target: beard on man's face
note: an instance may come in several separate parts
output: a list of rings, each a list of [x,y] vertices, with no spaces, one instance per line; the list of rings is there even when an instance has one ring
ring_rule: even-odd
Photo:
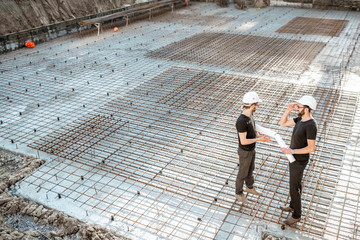
[[[305,114],[304,109],[304,108],[300,111],[298,111],[298,116],[301,117]]]
[[[253,110],[253,112],[255,112],[257,108],[257,106],[255,106]]]

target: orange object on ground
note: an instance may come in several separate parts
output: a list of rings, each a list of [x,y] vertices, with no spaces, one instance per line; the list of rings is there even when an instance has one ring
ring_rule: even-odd
[[[118,31],[118,28],[116,27],[115,26],[114,31]]]
[[[29,47],[33,48],[35,45],[35,43],[33,42],[28,42],[24,45],[27,47]]]

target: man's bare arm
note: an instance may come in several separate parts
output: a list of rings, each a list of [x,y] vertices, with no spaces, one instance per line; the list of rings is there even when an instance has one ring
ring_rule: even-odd
[[[284,113],[279,121],[279,125],[281,126],[290,127],[295,126],[295,123],[293,119],[289,119],[288,117],[291,111],[293,111],[295,108],[295,104],[289,104],[287,109]]]
[[[300,149],[294,149],[294,154],[304,154],[311,153],[315,151],[315,140],[313,140],[307,139],[308,146],[305,147]],[[285,154],[291,154],[291,149],[289,148],[281,148],[282,152]]]
[[[242,145],[248,145],[259,141],[262,142],[269,142],[270,140],[270,138],[263,136],[260,135],[259,137],[251,139],[247,139],[247,133],[245,132],[241,133],[237,133],[239,134],[240,141]]]

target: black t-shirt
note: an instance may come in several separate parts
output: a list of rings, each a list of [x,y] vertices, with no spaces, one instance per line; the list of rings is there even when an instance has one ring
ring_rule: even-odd
[[[317,131],[317,125],[314,119],[311,119],[304,122],[301,121],[301,117],[298,117],[293,119],[296,124],[293,130],[290,146],[291,149],[300,149],[305,147],[308,146],[307,142],[308,138],[310,140],[314,140],[316,139]],[[294,154],[295,159],[298,161],[307,161],[309,158],[309,154]]]
[[[255,125],[254,119],[252,117],[250,118],[243,114],[241,114],[237,120],[236,125],[237,132],[240,133],[247,132],[247,139],[251,139],[256,138]],[[242,149],[248,151],[255,149],[255,143],[247,145],[242,145],[238,133],[239,147]]]

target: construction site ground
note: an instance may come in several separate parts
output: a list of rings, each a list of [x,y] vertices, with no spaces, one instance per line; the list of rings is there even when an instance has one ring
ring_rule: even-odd
[[[360,173],[359,152],[360,120],[359,105],[360,83],[360,12],[277,7],[237,9],[231,4],[225,9],[213,3],[193,3],[186,7],[145,20],[133,22],[114,31],[115,23],[103,27],[98,37],[96,30],[72,34],[28,48],[20,49],[0,56],[0,145],[3,150],[0,205],[5,226],[16,227],[23,220],[31,224],[37,238],[93,238],[118,239],[124,237],[134,239],[259,239],[273,236],[291,239],[359,239],[360,209]],[[305,94],[313,95],[319,104],[313,113],[318,125],[316,149],[304,173],[302,200],[303,217],[295,228],[281,229],[281,223],[288,215],[278,207],[289,203],[288,186],[289,182],[288,161],[276,141],[257,145],[255,176],[256,188],[263,192],[262,196],[247,195],[249,205],[241,205],[234,197],[235,179],[238,171],[237,140],[235,122],[241,110],[241,98],[246,91],[256,91],[264,101],[255,112],[256,122],[279,133],[289,145],[292,129],[278,126],[278,121],[290,102],[294,102]],[[8,150],[24,155],[7,156]]]

